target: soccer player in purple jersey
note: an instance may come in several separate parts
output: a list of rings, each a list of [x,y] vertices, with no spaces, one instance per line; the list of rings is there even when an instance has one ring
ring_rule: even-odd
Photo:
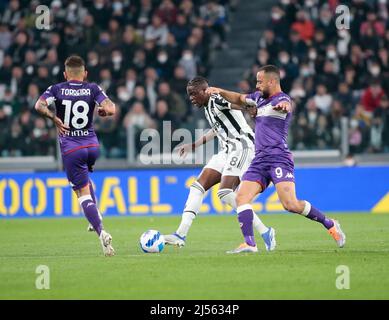
[[[287,140],[288,128],[292,113],[292,105],[291,98],[281,90],[279,69],[275,66],[269,65],[260,68],[257,74],[256,92],[249,94],[242,94],[213,87],[208,88],[208,93],[219,94],[229,102],[239,105],[253,105],[251,114],[256,117],[255,134],[255,156],[250,166],[244,175],[236,198],[238,218],[245,242],[235,249],[227,253],[258,252],[254,236],[252,223],[254,214],[251,204],[256,195],[264,191],[270,182],[274,183],[279,198],[286,211],[300,214],[323,225],[334,239],[339,247],[344,247],[346,237],[337,221],[327,217],[307,201],[297,199],[295,190],[294,167],[293,157],[287,146]]]
[[[99,236],[105,256],[113,256],[114,252],[111,235],[103,229],[102,220],[96,204],[95,194],[88,173],[93,171],[93,166],[99,155],[99,143],[93,127],[93,115],[96,104],[99,105],[97,109],[99,115],[103,117],[115,115],[115,105],[97,84],[86,82],[87,73],[83,59],[78,56],[71,56],[66,59],[64,76],[67,81],[50,86],[40,97],[36,103],[35,108],[39,113],[53,121],[58,131],[58,135],[65,171],[70,184],[77,195],[80,204],[87,219]],[[55,106],[55,113],[48,108],[53,102]]]

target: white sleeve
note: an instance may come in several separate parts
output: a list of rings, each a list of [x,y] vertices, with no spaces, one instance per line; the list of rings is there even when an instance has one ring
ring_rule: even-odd
[[[214,101],[214,103],[216,107],[220,110],[231,110],[231,103],[226,100],[221,96],[219,95],[215,95],[214,97],[213,95]]]

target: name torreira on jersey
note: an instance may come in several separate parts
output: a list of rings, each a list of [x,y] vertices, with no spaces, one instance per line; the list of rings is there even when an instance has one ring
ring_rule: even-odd
[[[67,96],[90,96],[91,94],[91,90],[89,89],[63,89],[62,87],[61,92],[61,94]]]

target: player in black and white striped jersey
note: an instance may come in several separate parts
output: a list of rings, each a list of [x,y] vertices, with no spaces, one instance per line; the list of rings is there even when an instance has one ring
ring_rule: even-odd
[[[216,136],[221,147],[219,152],[213,156],[203,169],[196,181],[192,184],[186,204],[183,213],[181,223],[176,232],[172,234],[164,236],[167,244],[177,245],[181,247],[185,245],[186,237],[194,219],[199,211],[202,204],[204,195],[206,191],[216,184],[220,182],[218,193],[220,200],[236,209],[236,203],[235,199],[236,195],[234,191],[239,185],[241,177],[249,166],[254,156],[254,134],[243,115],[241,106],[232,105],[219,95],[211,95],[205,92],[209,85],[207,79],[200,77],[196,77],[187,83],[187,93],[193,106],[204,109],[206,118],[211,126],[211,130],[195,142],[191,144],[186,144],[179,147],[179,152],[180,156],[185,157],[187,153],[208,142]],[[261,235],[267,234],[271,228],[266,227],[256,214],[254,215],[253,224]],[[265,243],[269,237],[263,237],[267,250],[273,250],[275,247],[275,238],[272,239],[273,243]]]

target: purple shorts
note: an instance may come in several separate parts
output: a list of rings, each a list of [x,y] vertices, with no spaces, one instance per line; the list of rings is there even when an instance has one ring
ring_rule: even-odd
[[[250,166],[243,176],[241,181],[251,181],[259,183],[262,187],[262,192],[266,189],[271,181],[275,185],[280,182],[287,181],[291,182],[295,182],[294,173],[294,166],[292,161],[283,161],[283,159],[278,159],[274,156],[274,161],[265,161],[254,158]]]
[[[84,187],[89,184],[89,172],[93,172],[93,166],[99,155],[99,147],[84,147],[76,150],[63,156],[63,162],[65,171],[68,179],[73,189],[74,190],[78,190]]]

